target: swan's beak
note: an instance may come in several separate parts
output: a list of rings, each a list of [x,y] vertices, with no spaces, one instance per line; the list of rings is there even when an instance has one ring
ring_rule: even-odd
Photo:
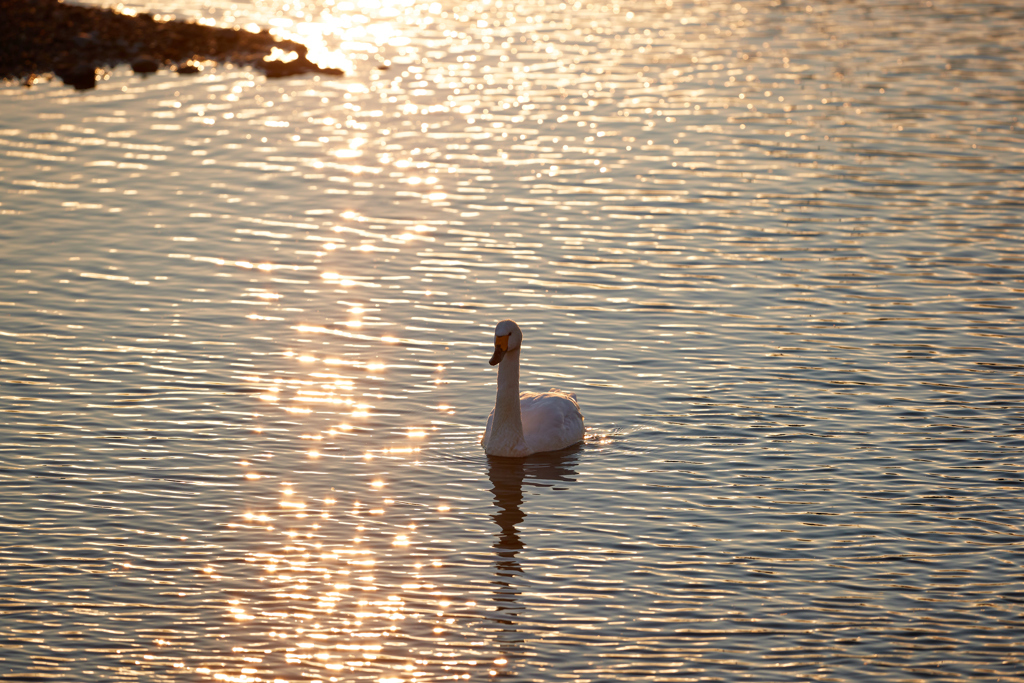
[[[496,345],[494,353],[490,359],[488,363],[492,366],[499,364],[505,355],[506,351],[502,349]]]
[[[494,353],[488,362],[492,366],[499,364],[507,351],[509,334],[495,338],[495,348]]]

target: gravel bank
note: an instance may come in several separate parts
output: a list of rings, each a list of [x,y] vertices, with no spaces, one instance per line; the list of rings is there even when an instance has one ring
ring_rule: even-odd
[[[75,5],[54,0],[0,0],[0,77],[17,80],[29,86],[37,77],[56,74],[66,83],[80,89],[94,88],[97,70],[129,63],[137,72],[145,73],[167,68],[187,73],[198,71],[205,60],[248,65],[259,69],[272,78],[311,72],[343,76],[341,70],[321,68],[306,59],[306,46],[290,41],[277,41],[265,30],[256,34],[243,30],[209,27],[182,21],[156,22],[148,13],[130,17],[107,9]],[[275,47],[287,54],[289,61],[269,61],[265,59]]]

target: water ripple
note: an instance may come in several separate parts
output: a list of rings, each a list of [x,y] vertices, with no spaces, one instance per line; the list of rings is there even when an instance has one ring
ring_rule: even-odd
[[[381,680],[735,680],[1020,680],[1021,412],[1021,109],[1020,8],[1012,3],[882,2],[827,4],[635,2],[237,3],[180,1],[172,7],[131,4],[131,9],[243,27],[251,22],[311,45],[310,57],[353,75],[273,80],[231,66],[144,78],[116,68],[87,93],[49,83],[0,89],[0,262],[0,439],[3,677],[13,680]],[[588,421],[588,442],[571,451],[506,463],[484,457],[478,443],[495,392],[488,359],[495,320],[513,316],[525,331],[523,385],[577,391]]]

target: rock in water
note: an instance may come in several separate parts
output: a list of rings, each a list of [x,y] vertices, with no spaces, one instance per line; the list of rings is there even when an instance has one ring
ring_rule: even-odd
[[[79,64],[66,67],[59,67],[54,69],[55,74],[66,84],[72,86],[77,90],[85,90],[94,88],[96,84],[96,68],[91,65]]]
[[[155,73],[158,69],[160,64],[157,60],[147,55],[140,55],[131,61],[131,66],[134,72],[140,74],[144,74]]]

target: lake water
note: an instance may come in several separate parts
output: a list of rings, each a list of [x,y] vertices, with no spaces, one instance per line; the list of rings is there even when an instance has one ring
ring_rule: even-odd
[[[309,42],[312,56],[349,74],[270,81],[248,70],[216,65],[195,76],[136,76],[118,67],[89,92],[54,83],[0,88],[0,502],[0,679],[23,681],[617,681],[817,681],[1024,680],[1022,448],[1024,240],[1024,6],[1016,2],[533,2],[182,2],[131,6],[230,25],[254,23]],[[493,328],[504,317],[525,329],[523,388],[575,390],[589,426],[586,443],[574,451],[515,462],[487,460],[478,443],[494,399]]]

